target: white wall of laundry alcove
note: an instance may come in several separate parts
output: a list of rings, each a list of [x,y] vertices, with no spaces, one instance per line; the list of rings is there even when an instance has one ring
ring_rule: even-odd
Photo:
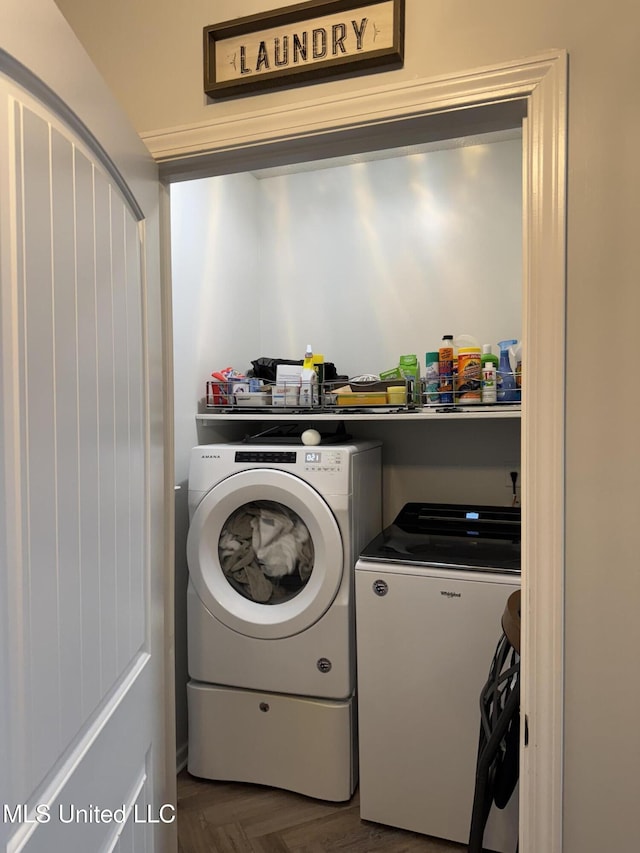
[[[172,270],[174,285],[174,335],[177,419],[191,418],[210,372],[231,365],[244,372],[258,356],[300,359],[308,342],[343,374],[377,373],[396,365],[401,354],[416,353],[424,366],[424,352],[437,348],[443,333],[474,335],[480,343],[491,343],[496,353],[498,340],[521,336],[522,220],[521,140],[513,138],[434,150],[342,163],[315,163],[313,168],[221,176],[172,185]]]

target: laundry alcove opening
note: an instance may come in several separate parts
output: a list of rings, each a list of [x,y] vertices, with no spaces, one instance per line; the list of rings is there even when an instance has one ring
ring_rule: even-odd
[[[176,483],[183,485],[176,497],[176,645],[178,756],[186,754],[186,583],[188,575],[184,546],[188,529],[187,488],[189,450],[196,444],[241,437],[259,425],[218,422],[197,428],[195,414],[211,372],[229,366],[245,372],[256,357],[301,358],[308,342],[345,374],[377,373],[396,365],[401,354],[416,353],[424,369],[425,351],[436,349],[443,333],[470,334],[497,350],[497,341],[522,335],[522,132],[520,122],[491,132],[420,142],[407,133],[408,145],[396,134],[393,146],[296,163],[252,165],[256,168],[171,184],[171,225]],[[384,510],[387,524],[406,500],[508,502],[504,470],[520,464],[520,430],[517,420],[436,425],[428,435],[419,424],[388,425],[374,422],[349,426],[361,438],[382,438],[385,443]]]
[[[396,365],[400,354],[435,349],[444,332],[475,335],[494,346],[505,337],[520,337],[522,258],[522,145],[520,129],[496,133],[228,175],[174,184],[171,189],[173,308],[177,414],[192,421],[194,401],[204,396],[204,381],[211,372],[230,365],[244,371],[260,355],[301,359],[308,342],[344,374],[376,373]]]

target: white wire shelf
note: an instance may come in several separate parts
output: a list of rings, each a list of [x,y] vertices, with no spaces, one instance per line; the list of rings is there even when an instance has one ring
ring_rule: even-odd
[[[292,410],[282,409],[277,411],[263,409],[256,411],[245,409],[219,409],[201,412],[196,415],[196,420],[202,424],[224,421],[318,421],[316,422],[341,420],[348,421],[425,421],[493,419],[521,419],[521,404],[498,404],[489,406],[476,405],[465,407],[398,409],[375,408],[361,409],[346,408],[329,411],[318,409]]]

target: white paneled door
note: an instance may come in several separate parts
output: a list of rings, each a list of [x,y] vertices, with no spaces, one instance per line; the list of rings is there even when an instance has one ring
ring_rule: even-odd
[[[73,37],[50,0],[8,1],[0,16],[0,386],[0,667],[0,849],[8,851],[123,851],[141,853],[171,849],[175,842],[175,804],[171,781],[167,782],[170,746],[166,710],[172,699],[165,658],[163,518],[166,511],[162,445],[162,375],[158,229],[159,187],[153,165],[135,135],[109,129],[108,138],[117,139],[117,157],[111,158],[107,141],[96,136],[114,108],[96,109],[105,93],[93,86],[88,116],[100,116],[91,128],[82,117],[86,56],[74,67]],[[34,50],[41,38],[46,52]]]

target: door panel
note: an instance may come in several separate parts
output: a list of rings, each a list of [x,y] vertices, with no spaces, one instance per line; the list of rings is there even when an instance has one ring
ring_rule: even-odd
[[[124,843],[133,831],[125,825],[138,823],[149,834],[154,825],[147,819],[146,806],[133,810],[133,805],[147,789],[153,770],[151,752],[140,752],[140,745],[146,738],[147,721],[136,711],[139,706],[149,701],[151,688],[151,670],[148,656],[142,656],[126,676],[122,685],[123,700],[115,709],[105,708],[85,731],[61,764],[59,776],[39,793],[38,802],[47,805],[40,813],[42,823],[33,817],[28,819],[34,822],[9,823],[15,834],[9,846],[30,853],[56,853],[64,851],[108,851],[117,846],[119,836],[125,834]],[[173,815],[172,809],[156,810],[151,807],[148,814],[158,820],[161,812],[167,819]],[[111,820],[104,809],[123,810]],[[155,849],[140,847],[141,853]],[[83,810],[95,820],[87,820]]]
[[[78,482],[79,468],[77,449],[79,442],[78,415],[78,347],[76,334],[59,334],[69,317],[76,318],[76,300],[74,249],[74,231],[65,225],[74,218],[74,187],[65,177],[72,172],[74,152],[70,142],[54,130],[51,137],[51,207],[57,214],[52,218],[53,276],[57,284],[53,315],[53,327],[59,332],[55,335],[53,358],[57,373],[54,433],[56,437],[56,468],[66,473],[56,480],[56,504],[65,507],[65,512],[58,514],[58,560],[63,569],[58,575],[60,690],[60,740],[63,747],[69,744],[82,723],[82,686],[78,674],[82,669],[82,649],[76,638],[81,635],[82,595],[80,564],[80,527],[77,521],[80,510]]]
[[[16,337],[21,405],[16,417],[19,457],[22,574],[19,580],[27,676],[20,701],[27,721],[20,750],[27,770],[25,795],[34,791],[95,710],[109,699],[116,682],[141,651],[145,621],[143,589],[145,528],[138,510],[136,525],[132,524],[131,506],[144,503],[145,446],[142,425],[142,326],[139,306],[142,296],[139,232],[132,213],[97,164],[91,163],[69,136],[40,113],[6,92],[14,107],[10,192],[21,212],[9,250],[16,261],[13,297],[18,310]],[[75,247],[84,237],[92,248],[76,263]],[[77,209],[92,226],[81,234],[76,233]],[[87,357],[90,368],[81,384],[79,363]],[[130,397],[129,382],[139,394]],[[76,160],[81,164],[76,180]]]
[[[0,829],[0,849],[15,851],[171,850],[175,844],[172,782],[167,780],[169,734],[163,702],[172,703],[172,683],[165,680],[163,576],[166,566],[162,543],[165,508],[161,443],[162,422],[161,369],[150,375],[149,364],[158,365],[161,340],[157,251],[159,186],[137,139],[123,130],[118,141],[135,188],[143,188],[144,212],[115,166],[85,126],[37,80],[30,91],[2,71],[14,71],[21,81],[34,82],[27,72],[8,61],[0,46],[0,457],[0,676],[6,688],[0,694],[0,800],[4,808]],[[49,16],[47,0],[29,0],[21,15],[40,7],[44,26],[61,24]],[[0,45],[12,30],[2,26],[7,9],[0,9]],[[105,809],[123,811],[104,820],[90,818]]]
[[[24,704],[31,734],[22,747],[28,768],[28,783],[32,788],[43,776],[59,751],[58,716],[59,682],[57,662],[57,632],[59,604],[55,572],[50,570],[57,551],[55,518],[56,512],[55,417],[52,313],[53,305],[50,236],[51,231],[49,193],[49,138],[47,125],[29,111],[23,111],[16,102],[15,167],[17,175],[15,193],[23,216],[16,232],[16,251],[23,278],[17,292],[21,333],[17,341],[24,371],[22,379],[23,407],[20,419],[21,457],[21,489],[24,616],[28,616],[27,647],[29,651],[28,680],[25,684]],[[38,708],[43,712],[35,725]]]
[[[99,573],[100,529],[99,518],[100,498],[96,475],[98,468],[98,403],[96,321],[96,289],[93,281],[95,260],[94,239],[93,165],[80,151],[74,151],[74,188],[76,249],[75,254],[75,289],[77,325],[77,349],[82,355],[76,366],[78,399],[82,399],[85,403],[78,406],[78,490],[80,511],[78,521],[80,550],[79,559],[82,570],[81,594],[82,652],[85,660],[96,660],[99,656],[99,621],[94,618],[94,603],[99,597]],[[100,666],[87,671],[84,667],[82,681],[82,709],[96,707],[100,693]]]

